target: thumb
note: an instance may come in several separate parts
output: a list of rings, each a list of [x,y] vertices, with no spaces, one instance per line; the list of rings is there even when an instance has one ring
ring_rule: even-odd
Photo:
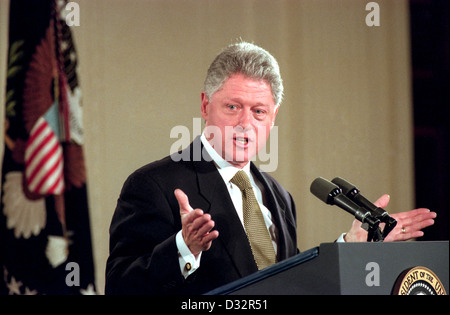
[[[390,196],[386,194],[384,194],[373,203],[378,207],[383,208],[385,208],[387,206],[390,200]]]
[[[176,189],[174,192],[176,198],[178,202],[180,209],[180,215],[182,216],[189,213],[189,212],[193,210],[194,209],[190,206],[188,196],[180,189]]]

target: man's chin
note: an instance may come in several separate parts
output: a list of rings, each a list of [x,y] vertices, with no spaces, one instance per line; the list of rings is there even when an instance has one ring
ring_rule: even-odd
[[[247,151],[245,151],[238,150],[233,152],[233,155],[229,155],[225,154],[225,159],[230,163],[234,165],[245,165],[252,160],[252,158],[257,154],[252,154],[246,150]]]

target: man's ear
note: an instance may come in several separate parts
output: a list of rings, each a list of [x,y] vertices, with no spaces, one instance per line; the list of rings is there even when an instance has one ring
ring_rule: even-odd
[[[278,106],[280,105],[276,106],[274,113],[273,120],[272,118],[271,130],[274,125],[277,114],[280,106]]]
[[[201,112],[202,118],[206,121],[207,121],[208,113],[209,99],[205,92],[202,92],[201,95]]]

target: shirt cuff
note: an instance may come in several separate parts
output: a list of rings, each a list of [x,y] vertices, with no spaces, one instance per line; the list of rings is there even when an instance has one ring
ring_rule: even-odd
[[[346,242],[344,238],[344,237],[346,234],[347,233],[342,233],[338,239],[335,241],[339,243],[344,243]]]
[[[197,258],[193,255],[184,241],[181,231],[179,231],[176,236],[176,243],[178,251],[180,270],[185,279],[186,278],[198,269],[200,266],[201,251]]]

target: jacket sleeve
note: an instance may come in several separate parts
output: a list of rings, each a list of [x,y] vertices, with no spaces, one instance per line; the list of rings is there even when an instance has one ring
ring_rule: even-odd
[[[110,254],[107,261],[106,271],[105,294],[165,294],[176,293],[178,288],[182,286],[185,280],[180,271],[175,237],[181,226],[179,211],[169,199],[168,191],[164,192],[155,180],[142,171],[137,171],[128,178],[123,187],[112,220],[110,228]]]

